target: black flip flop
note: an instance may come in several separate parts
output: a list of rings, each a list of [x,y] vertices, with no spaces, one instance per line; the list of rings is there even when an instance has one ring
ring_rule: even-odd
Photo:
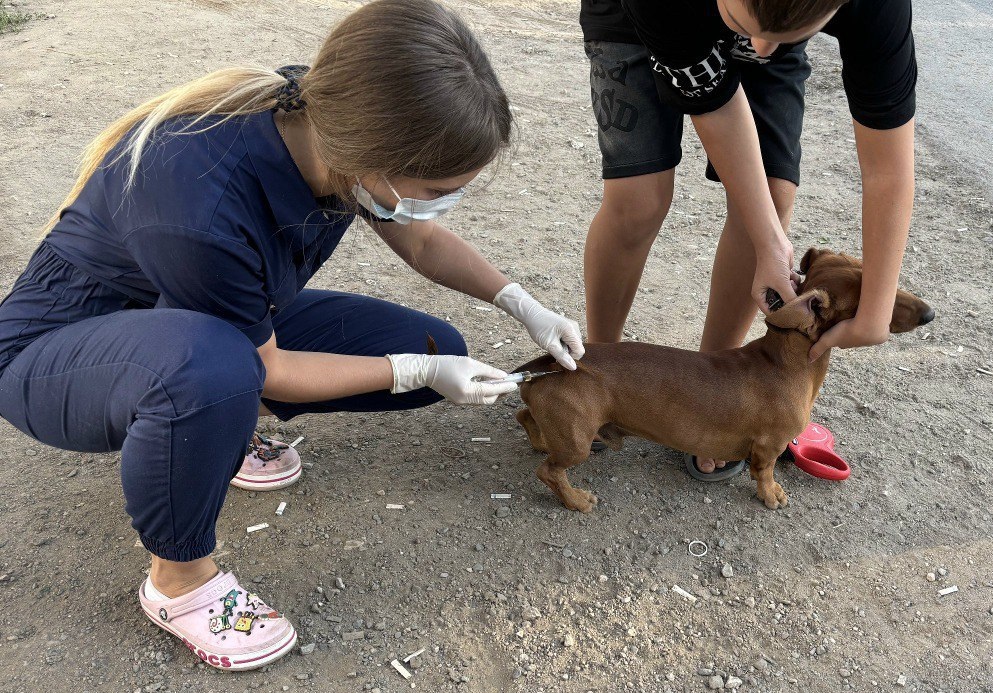
[[[714,472],[708,473],[701,472],[696,465],[696,456],[691,454],[686,453],[684,456],[684,463],[688,473],[697,480],[708,482],[714,482],[723,481],[738,475],[747,467],[747,460],[740,460],[736,462],[726,464],[724,468],[716,469]]]

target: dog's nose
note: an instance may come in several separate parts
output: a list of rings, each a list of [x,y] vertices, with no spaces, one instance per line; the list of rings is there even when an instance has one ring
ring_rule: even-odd
[[[932,321],[935,317],[935,313],[934,308],[928,307],[927,311],[922,315],[920,320],[919,325],[924,325]]]

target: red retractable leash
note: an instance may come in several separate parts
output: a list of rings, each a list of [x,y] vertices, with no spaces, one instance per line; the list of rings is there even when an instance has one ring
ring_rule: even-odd
[[[787,446],[796,466],[811,475],[822,479],[838,481],[845,480],[850,476],[851,470],[847,462],[834,452],[834,435],[822,425],[810,423],[802,433]]]

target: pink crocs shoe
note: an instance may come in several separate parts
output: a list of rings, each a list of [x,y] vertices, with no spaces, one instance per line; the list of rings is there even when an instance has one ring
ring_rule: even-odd
[[[248,490],[262,491],[279,489],[293,484],[301,475],[302,467],[300,457],[295,449],[286,444],[256,433],[249,444],[248,453],[240,470],[230,483],[236,487]]]
[[[218,669],[234,671],[256,669],[272,662],[290,652],[297,639],[297,633],[288,620],[270,608],[255,594],[242,588],[232,573],[219,573],[213,579],[193,592],[174,599],[152,600],[146,596],[144,582],[139,592],[140,603],[147,616],[160,627],[181,639],[186,646],[204,662]]]

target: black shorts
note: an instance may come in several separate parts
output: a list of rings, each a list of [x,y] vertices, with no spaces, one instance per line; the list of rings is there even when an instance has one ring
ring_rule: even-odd
[[[589,40],[584,46],[591,65],[590,78],[593,109],[598,125],[598,139],[602,157],[603,179],[618,178],[661,172],[675,167],[682,158],[681,142],[683,127],[683,115],[662,102],[657,92],[647,50],[643,45]],[[811,71],[803,42],[772,62],[764,64],[739,62],[742,84],[755,120],[766,175],[799,184],[801,152],[800,140],[804,109],[805,82]],[[719,181],[716,171],[708,160],[706,175],[709,180]]]

